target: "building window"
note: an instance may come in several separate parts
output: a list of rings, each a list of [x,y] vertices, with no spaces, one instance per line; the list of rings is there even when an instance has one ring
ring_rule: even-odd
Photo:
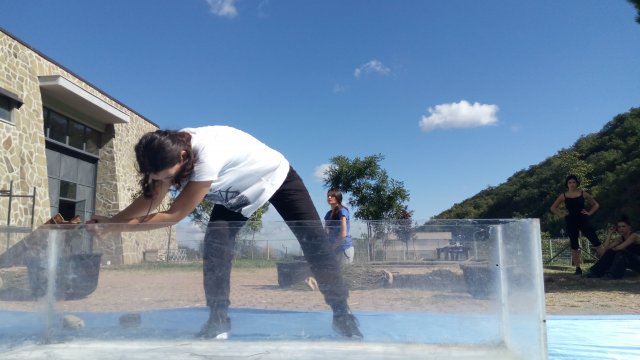
[[[10,99],[6,97],[2,96],[0,96],[0,120],[2,120],[8,122],[12,122],[12,108]]]
[[[19,109],[23,104],[22,100],[15,94],[3,88],[0,88],[0,121],[8,122],[13,124],[13,115],[14,109]]]
[[[44,132],[47,139],[93,155],[99,155],[99,149],[101,146],[101,136],[100,132],[81,123],[73,120],[48,108],[43,108],[44,122]]]

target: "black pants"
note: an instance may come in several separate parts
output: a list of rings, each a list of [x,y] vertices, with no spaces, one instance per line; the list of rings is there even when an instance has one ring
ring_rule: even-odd
[[[578,240],[580,233],[588,239],[592,246],[596,247],[602,245],[596,233],[590,224],[588,218],[588,216],[580,214],[581,215],[567,215],[565,219],[568,235],[570,239],[571,250],[572,249],[576,250],[580,248]]]
[[[298,174],[291,168],[284,182],[269,201],[283,218],[296,237],[315,277],[326,302],[334,309],[346,308],[348,291],[340,271],[340,265],[334,256],[321,221],[305,186]],[[204,286],[207,303],[210,308],[228,308],[230,304],[229,298],[230,292],[230,276],[235,244],[235,238],[238,232],[248,219],[239,213],[231,211],[221,205],[216,204],[212,211],[204,241]]]
[[[618,278],[622,277],[621,272],[623,273],[626,269],[626,264],[624,252],[620,251],[616,251],[609,249],[602,255],[594,265],[592,265],[589,271],[592,275],[597,277],[601,277],[608,273],[609,273],[614,277]]]
[[[589,270],[592,275],[596,277],[600,277],[608,274],[612,277],[618,279],[623,277],[627,268],[640,272],[640,245],[634,244],[625,249],[617,251],[611,249],[607,250],[593,266]]]

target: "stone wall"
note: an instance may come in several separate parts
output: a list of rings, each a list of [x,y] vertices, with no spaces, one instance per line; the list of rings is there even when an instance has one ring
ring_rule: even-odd
[[[43,126],[43,113],[38,78],[39,72],[44,71],[46,67],[42,60],[37,57],[34,52],[0,31],[0,87],[19,95],[24,103],[19,110],[14,110],[13,124],[0,121],[0,142],[2,149],[2,154],[0,162],[0,189],[8,189],[12,180],[15,194],[30,194],[34,188],[38,189],[35,204],[34,225],[41,224],[49,218],[49,199],[47,189],[48,185]],[[25,227],[30,226],[31,212],[31,201],[24,198],[14,200],[11,207],[11,226]],[[5,226],[8,215],[8,198],[1,198],[0,207],[0,220]]]
[[[107,125],[103,134],[103,143],[98,164],[95,208],[96,214],[111,215],[128,205],[139,187],[135,161],[134,145],[143,133],[157,129],[156,125],[146,119],[24,43],[0,29],[0,87],[18,95],[24,103],[19,109],[14,109],[13,123],[0,121],[0,189],[7,189],[13,180],[14,193],[29,194],[36,188],[34,226],[38,227],[50,218],[50,211],[43,117],[43,104],[40,90],[39,77],[53,75],[61,76],[113,107],[130,116],[130,123]],[[122,237],[120,246],[113,244],[109,257],[115,261],[120,257],[120,263],[140,262],[146,247],[159,248],[166,245],[166,238],[160,239],[158,244],[153,244],[153,238],[134,234],[127,234]],[[31,199],[23,198],[14,200],[11,205],[11,227],[29,227],[31,219]],[[8,203],[6,198],[0,198],[0,228],[7,225]],[[12,240],[0,238],[0,253],[17,241],[14,234]]]

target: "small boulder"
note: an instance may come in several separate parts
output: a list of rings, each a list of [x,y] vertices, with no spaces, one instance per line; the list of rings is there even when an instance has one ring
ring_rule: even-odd
[[[307,277],[304,281],[310,289],[314,291],[317,290],[318,290],[318,285],[316,279],[313,277]]]
[[[120,326],[123,328],[135,328],[140,326],[141,324],[141,317],[140,313],[128,313],[120,316],[119,321]]]
[[[63,328],[65,329],[74,330],[78,330],[83,329],[85,325],[84,321],[80,318],[76,316],[72,315],[67,315],[63,317]]]

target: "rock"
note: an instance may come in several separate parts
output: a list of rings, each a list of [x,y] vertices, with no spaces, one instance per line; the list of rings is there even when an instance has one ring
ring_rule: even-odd
[[[382,270],[385,279],[384,286],[385,287],[393,287],[394,278],[392,273],[389,271],[385,269]]]
[[[128,313],[120,316],[119,321],[120,326],[124,328],[132,328],[139,327],[141,324],[141,317],[140,313]]]
[[[65,329],[74,330],[78,330],[83,329],[85,325],[84,321],[80,318],[76,316],[72,315],[67,315],[63,317],[63,328]]]
[[[359,290],[381,288],[388,288],[393,286],[394,278],[393,274],[389,270],[377,268],[378,267],[363,265],[349,265],[342,268],[345,281],[351,290]]]
[[[316,279],[313,277],[307,277],[304,281],[309,287],[312,291],[318,290],[318,285]]]

